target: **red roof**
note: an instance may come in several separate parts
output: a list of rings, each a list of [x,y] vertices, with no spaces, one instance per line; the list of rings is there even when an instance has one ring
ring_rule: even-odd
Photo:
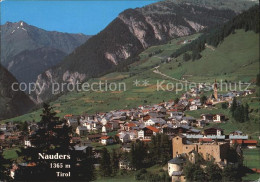
[[[137,125],[134,123],[128,123],[127,126],[130,127],[135,127]]]
[[[244,140],[244,143],[249,144],[257,144],[257,141],[255,140]]]
[[[232,140],[232,143],[242,144],[243,141],[240,139],[236,140]]]
[[[112,124],[108,123],[105,125],[105,127],[110,128],[112,128]]]
[[[148,115],[147,115],[143,117],[143,120],[146,121],[150,119],[151,117]]]
[[[150,139],[144,139],[141,141],[146,142],[150,142],[152,140]]]
[[[246,144],[257,144],[257,141],[255,140],[243,140],[240,139],[236,140],[232,140],[232,143],[243,144],[243,143]]]
[[[210,138],[200,138],[199,141],[202,142],[200,141],[208,142],[212,142],[212,139]]]
[[[105,139],[105,140],[111,137],[107,136],[104,136],[102,137],[101,138],[101,139]]]
[[[30,163],[27,164],[28,167],[32,167],[36,166],[36,163],[34,162]]]
[[[153,131],[154,132],[158,133],[159,131],[160,130],[152,126],[147,126],[145,127]]]

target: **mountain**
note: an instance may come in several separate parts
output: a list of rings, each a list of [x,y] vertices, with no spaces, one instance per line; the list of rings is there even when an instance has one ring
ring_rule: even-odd
[[[223,25],[206,32],[198,33],[192,35],[171,39],[167,43],[150,47],[138,55],[140,57],[140,61],[130,64],[126,70],[122,71],[117,71],[104,75],[101,77],[87,80],[89,84],[100,82],[104,83],[106,81],[109,83],[113,82],[117,87],[116,91],[91,91],[71,92],[67,93],[50,103],[61,118],[67,114],[72,114],[79,115],[83,113],[93,114],[99,112],[106,112],[114,110],[134,108],[140,105],[150,105],[171,99],[180,98],[185,91],[190,87],[194,87],[194,83],[202,83],[213,84],[215,80],[230,83],[232,84],[226,89],[223,83],[223,94],[239,87],[232,85],[235,83],[243,82],[248,83],[252,83],[250,89],[255,88],[254,84],[259,73],[259,23],[259,5],[237,16]],[[191,54],[193,51],[197,51],[197,47],[201,47],[201,42],[208,44],[200,52],[201,57],[192,61],[184,59],[185,53]],[[29,114],[13,119],[19,121],[31,119],[40,120],[41,109]],[[126,91],[119,90],[119,83],[126,83]],[[253,108],[258,110],[257,99],[254,102],[250,101]],[[193,83],[189,86],[179,84],[186,80]],[[177,57],[169,58],[176,52],[178,53]],[[148,86],[141,83],[146,80],[148,81]],[[132,84],[139,80],[138,87]],[[158,82],[163,84],[158,88]],[[201,115],[197,111],[198,117]]]
[[[53,66],[54,66],[60,62],[67,54],[57,49],[53,48],[45,47],[41,47],[43,48],[38,48],[34,50],[26,50],[19,53],[11,58],[7,68],[15,77],[19,82],[24,82],[28,84],[30,82],[35,82],[36,80],[38,75]]]
[[[21,21],[14,23],[8,22],[1,26],[1,61],[2,65],[6,68],[17,78],[19,82],[27,82],[36,81],[38,75],[53,66],[59,63],[64,57],[70,53],[77,47],[86,42],[89,36],[82,34],[74,34],[64,33],[53,31],[47,31],[28,24],[25,22]]]
[[[178,3],[190,3],[201,6],[210,7],[221,9],[231,9],[236,12],[239,13],[240,13],[259,3],[257,0],[172,0],[175,1]]]
[[[44,86],[44,91],[40,92],[38,89],[35,93],[34,98],[39,103],[51,97],[50,88],[53,82],[75,83],[77,81],[82,81],[91,77],[97,77],[110,71],[117,65],[124,60],[133,58],[150,46],[163,43],[173,38],[189,35],[200,31],[206,28],[215,26],[227,21],[236,15],[234,11],[226,9],[217,9],[212,7],[200,6],[189,3],[177,3],[173,1],[163,1],[149,5],[142,8],[130,9],[124,11],[115,19],[102,31],[98,34],[92,37],[85,43],[76,49],[59,64],[53,68],[38,76],[37,83]]]
[[[2,65],[7,66],[9,62],[10,58],[25,50],[33,50],[38,48],[47,47],[57,49],[67,54],[71,53],[75,48],[82,44],[90,37],[83,34],[74,34],[64,33],[53,31],[47,31],[28,24],[24,21],[20,21],[15,23],[7,22],[1,26],[1,61]]]
[[[34,105],[33,101],[23,92],[21,91],[16,91],[12,90],[12,84],[17,82],[13,75],[11,75],[0,63],[0,120],[5,119],[12,117],[18,116],[27,112],[31,109]],[[17,85],[13,88],[18,89]]]

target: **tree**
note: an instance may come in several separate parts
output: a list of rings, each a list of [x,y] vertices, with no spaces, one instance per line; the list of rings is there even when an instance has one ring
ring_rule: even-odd
[[[243,105],[242,105],[239,107],[240,115],[239,121],[243,123],[245,120],[245,109]]]
[[[244,122],[244,111],[241,106],[238,106],[235,110],[233,114],[233,118],[237,121],[240,122]]]
[[[212,182],[216,181],[215,182],[221,181],[222,179],[222,171],[217,164],[214,163],[214,160],[210,161],[208,161],[206,165],[205,171],[207,180]]]
[[[260,73],[258,73],[257,76],[256,81],[256,85],[260,87]]]
[[[202,168],[201,168],[199,163],[196,163],[194,164],[188,161],[187,161],[185,166],[184,167],[183,171],[187,181],[192,181],[190,182],[197,181],[205,181],[205,174]]]
[[[21,126],[21,131],[25,134],[27,135],[29,131],[28,130],[28,125],[27,121],[26,121],[22,123]]]
[[[116,175],[119,169],[119,158],[118,154],[117,154],[115,149],[113,149],[112,152],[111,159],[111,163],[112,171],[113,175]]]
[[[102,176],[111,176],[112,172],[111,166],[110,155],[107,149],[104,147],[103,149],[102,147],[101,155],[100,168],[100,172]]]
[[[142,141],[137,140],[134,144],[133,142],[131,146],[130,157],[130,162],[132,167],[138,170],[139,169],[143,168],[144,164],[144,161],[147,154],[145,145],[144,144]]]
[[[226,165],[223,170],[223,171],[222,175],[223,179],[224,182],[237,181],[241,181],[241,175],[239,171],[239,168],[232,165]]]
[[[225,102],[221,104],[222,109],[227,109],[228,108],[228,104],[229,103]]]
[[[237,103],[236,97],[234,97],[231,105],[230,110],[232,114],[233,118],[234,117],[234,113],[236,109],[238,104]]]
[[[191,57],[188,53],[184,53],[183,55],[183,59],[184,61],[188,61],[192,58]]]
[[[207,100],[207,98],[204,94],[203,96],[201,96],[200,100],[201,104],[205,104]]]
[[[76,158],[80,158],[80,161],[77,161],[75,166],[74,164],[72,169],[71,167],[71,172],[73,176],[72,177],[73,180],[70,181],[85,181],[87,182],[95,180],[95,177],[94,158],[91,154],[90,156],[88,151],[88,153],[81,152],[83,153],[75,153],[76,156],[77,154]]]
[[[8,167],[10,167],[10,164],[11,162],[3,157],[3,153],[1,149],[0,152],[0,181],[5,181],[3,182],[7,181],[11,181],[11,180],[8,174]]]
[[[178,104],[179,100],[179,98],[177,96],[174,101],[174,104]]]
[[[156,136],[152,136],[151,141],[151,142],[149,145],[149,158],[151,162],[152,160],[152,164],[166,164],[171,158],[171,143],[167,135],[163,134],[157,134]]]
[[[245,121],[248,121],[249,119],[249,106],[246,102],[244,110]]]
[[[93,164],[93,159],[91,155],[91,151],[88,151],[88,153],[80,152],[74,150],[74,145],[70,143],[72,134],[72,128],[67,125],[65,120],[60,120],[56,115],[52,108],[47,104],[43,104],[43,110],[41,116],[41,120],[38,124],[38,130],[29,138],[33,147],[21,148],[21,152],[18,152],[18,155],[22,157],[25,162],[30,163],[34,163],[36,167],[31,167],[25,171],[21,169],[18,170],[15,179],[24,181],[27,180],[35,180],[39,179],[47,181],[54,181],[58,179],[56,173],[57,169],[53,168],[49,168],[51,163],[60,163],[60,160],[54,158],[50,160],[47,160],[39,158],[39,153],[48,155],[53,156],[57,154],[62,155],[70,156],[69,159],[61,161],[65,164],[69,164],[71,166],[70,170],[72,174],[71,173],[71,178],[78,180],[90,181],[95,178],[93,174],[94,169]],[[68,169],[62,168],[59,172],[68,172]]]

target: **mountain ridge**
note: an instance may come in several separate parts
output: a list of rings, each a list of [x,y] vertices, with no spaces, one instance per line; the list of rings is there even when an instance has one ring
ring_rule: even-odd
[[[1,26],[1,50],[2,52],[1,57],[1,61],[4,66],[6,65],[7,59],[25,50],[31,50],[36,48],[47,47],[55,48],[60,50],[68,54],[72,52],[76,47],[84,43],[90,36],[82,34],[74,34],[66,33],[55,31],[48,31],[41,28],[35,27],[37,26],[30,25],[23,21],[17,22],[7,22]]]
[[[53,66],[54,66],[60,62],[67,54],[57,49],[47,47],[43,47],[32,50],[24,50],[11,58],[7,68],[15,77],[19,82],[24,82],[27,84],[31,82],[35,82],[39,73],[41,73]]]
[[[37,90],[33,96],[36,101],[40,103],[49,98],[50,94],[50,87],[52,82],[63,82],[75,84],[76,81],[81,82],[87,78],[96,77],[106,73],[113,68],[120,62],[136,56],[146,48],[168,40],[172,38],[188,35],[199,31],[206,27],[215,26],[228,20],[237,14],[231,10],[220,10],[213,8],[207,8],[193,5],[181,4],[165,1],[151,4],[149,7],[154,13],[143,14],[147,6],[142,8],[130,9],[124,11],[103,30],[98,34],[92,37],[84,44],[77,48],[58,65],[38,76],[36,83],[40,85],[46,84],[44,93]]]
[[[38,75],[53,66],[57,64],[67,55],[72,52],[75,48],[79,46],[85,42],[91,37],[83,34],[74,34],[64,33],[56,31],[47,31],[32,25],[30,25],[23,21],[19,21],[14,23],[8,22],[1,26],[1,61],[2,65],[6,68],[21,82],[25,82],[27,83],[36,80]],[[42,58],[48,57],[49,61]],[[39,49],[45,50],[40,52]]]
[[[27,112],[34,107],[34,103],[24,92],[20,91],[19,89],[18,86],[14,86],[17,91],[12,90],[12,84],[14,83],[18,83],[14,76],[0,64],[0,120],[5,119],[23,114]]]

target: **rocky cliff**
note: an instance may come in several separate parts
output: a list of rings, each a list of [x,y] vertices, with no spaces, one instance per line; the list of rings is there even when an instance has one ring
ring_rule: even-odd
[[[111,70],[122,61],[136,56],[142,51],[150,46],[165,42],[173,38],[188,35],[202,30],[205,28],[215,26],[224,22],[230,19],[236,15],[234,11],[226,9],[217,9],[212,7],[195,5],[188,3],[178,3],[171,1],[163,1],[146,6],[142,8],[130,9],[123,12],[105,28],[105,29],[95,36],[91,37],[88,41],[76,49],[59,64],[53,68],[38,76],[37,84],[44,85],[44,91],[42,92],[37,91],[34,95],[34,99],[38,102],[44,101],[52,96],[50,89],[51,83],[58,82],[72,83],[78,81],[82,81],[87,78],[99,76]]]

